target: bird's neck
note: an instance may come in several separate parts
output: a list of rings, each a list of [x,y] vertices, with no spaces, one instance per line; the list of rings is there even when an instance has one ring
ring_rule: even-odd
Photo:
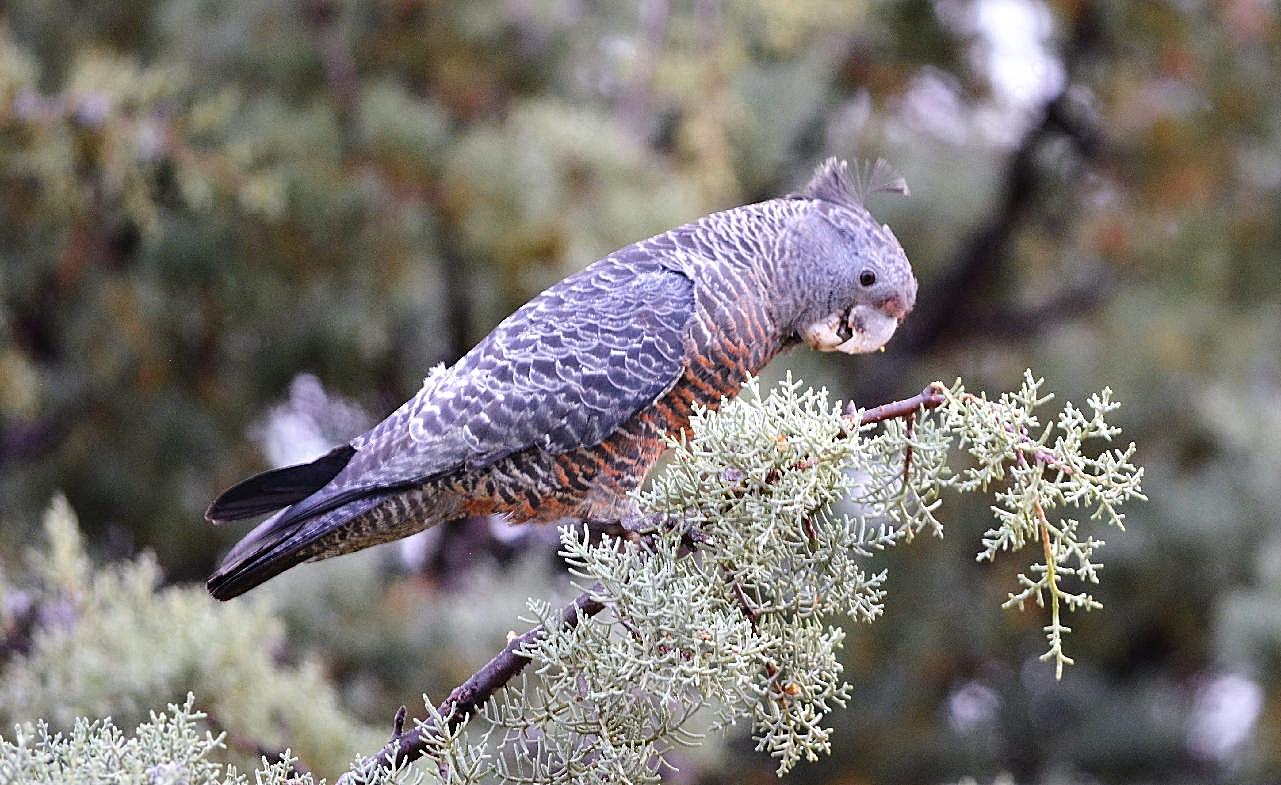
[[[708,229],[717,235],[716,246],[732,248],[734,252],[728,255],[728,263],[756,281],[762,296],[759,301],[766,310],[765,319],[770,329],[770,357],[795,343],[797,324],[808,301],[805,294],[814,282],[804,280],[805,271],[787,259],[788,237],[796,221],[804,216],[810,208],[810,201],[801,199],[781,198],[737,208],[711,216]]]

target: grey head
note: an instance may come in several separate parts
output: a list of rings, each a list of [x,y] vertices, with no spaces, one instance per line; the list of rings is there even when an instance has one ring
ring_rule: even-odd
[[[916,303],[917,283],[904,250],[888,226],[877,222],[864,207],[865,196],[878,191],[908,193],[904,181],[889,177],[888,168],[881,161],[852,176],[845,161],[830,159],[820,165],[805,190],[788,198],[805,201],[806,206],[784,236],[777,272],[790,286],[792,295],[785,325],[815,350],[857,354],[881,349]]]

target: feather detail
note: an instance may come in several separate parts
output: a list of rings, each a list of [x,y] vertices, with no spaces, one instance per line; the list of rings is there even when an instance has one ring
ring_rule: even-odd
[[[876,193],[894,193],[906,196],[910,196],[909,188],[904,178],[896,173],[886,160],[879,158],[872,162],[861,162],[856,165],[856,173],[854,187],[860,203],[865,202],[867,197]]]
[[[896,175],[885,159],[878,159],[874,162],[858,162],[852,174],[846,161],[832,157],[820,164],[799,197],[821,200],[840,205],[864,207],[867,197],[874,193],[887,192],[908,195],[909,190],[904,178]]]
[[[276,510],[299,502],[325,486],[347,465],[357,450],[350,445],[344,444],[310,463],[271,470],[246,479],[221,494],[210,506],[205,514],[206,519],[215,524],[247,518]]]

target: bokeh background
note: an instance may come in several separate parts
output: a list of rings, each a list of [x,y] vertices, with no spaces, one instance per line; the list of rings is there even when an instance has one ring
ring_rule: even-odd
[[[1281,782],[1281,9],[1267,0],[1095,3],[1079,0],[644,0],[638,4],[556,0],[244,0],[5,0],[0,18],[0,570],[19,575],[48,501],[61,490],[77,512],[92,561],[103,564],[152,550],[167,585],[200,580],[239,533],[205,526],[200,515],[213,494],[253,470],[312,457],[370,424],[414,392],[431,364],[453,361],[528,296],[613,249],[712,211],[797,188],[822,157],[887,158],[911,185],[912,197],[876,196],[871,208],[901,238],[922,283],[917,309],[886,353],[854,358],[797,353],[774,364],[867,405],[912,394],[934,378],[997,391],[1014,387],[1027,366],[1072,401],[1109,384],[1126,406],[1116,416],[1146,468],[1149,502],[1131,509],[1126,533],[1106,532],[1103,611],[1074,622],[1075,665],[1059,683],[1040,661],[1042,616],[999,610],[1020,561],[974,564],[985,508],[952,504],[945,541],[920,541],[888,557],[890,601],[883,621],[851,631],[845,656],[854,699],[835,714],[832,758],[801,767],[788,782],[931,783],[1005,776],[1016,782]],[[498,647],[529,596],[564,590],[549,534],[468,520],[409,543],[298,570],[261,591],[289,632],[273,643],[277,661],[303,662],[334,689],[343,715],[381,729],[398,704],[445,692]],[[771,782],[772,766],[740,737],[690,755],[674,782]],[[65,624],[6,593],[0,667],[16,667],[42,624]],[[58,692],[59,708],[77,707],[76,693]],[[156,691],[151,707],[182,696]]]

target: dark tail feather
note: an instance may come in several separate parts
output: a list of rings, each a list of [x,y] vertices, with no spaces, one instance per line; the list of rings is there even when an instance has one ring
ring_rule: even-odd
[[[306,560],[307,554],[300,548],[289,549],[277,546],[256,554],[250,559],[244,562],[224,565],[207,580],[207,588],[210,595],[216,599],[223,601],[229,600],[244,593],[275,576]]]
[[[216,524],[247,518],[277,510],[302,500],[329,483],[347,464],[355,453],[355,448],[345,444],[311,463],[277,469],[261,473],[240,482],[217,497],[205,513],[206,519]]]
[[[384,493],[375,493],[329,509],[325,509],[300,521],[293,508],[264,521],[236,545],[207,582],[208,592],[217,600],[228,600],[249,590],[310,558],[333,554],[319,554],[311,547],[355,518],[375,506],[385,498]]]

